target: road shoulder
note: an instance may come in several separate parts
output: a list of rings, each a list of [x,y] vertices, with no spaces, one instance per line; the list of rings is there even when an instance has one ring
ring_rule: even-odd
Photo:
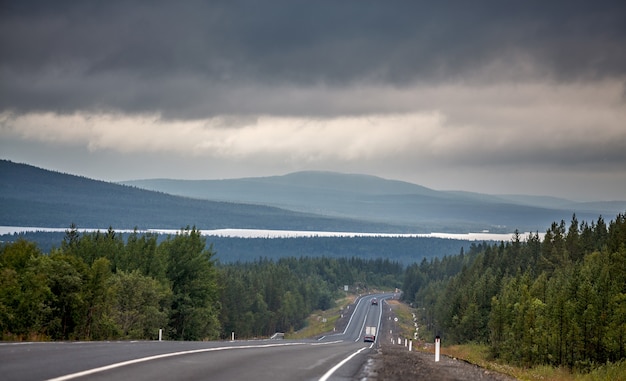
[[[391,381],[397,381],[411,379],[420,379],[454,381],[482,380],[493,381],[508,381],[515,380],[515,378],[485,369],[469,363],[442,355],[439,362],[435,362],[434,353],[414,350],[410,352],[404,344],[397,344],[397,334],[394,338],[394,315],[388,304],[383,304],[383,319],[376,351],[364,365],[359,375],[359,380],[376,381],[380,380]]]

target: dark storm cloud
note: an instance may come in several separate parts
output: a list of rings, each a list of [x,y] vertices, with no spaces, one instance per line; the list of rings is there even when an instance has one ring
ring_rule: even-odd
[[[332,100],[324,103],[321,96],[285,100],[281,92],[305,88],[329,89],[375,85],[401,87],[413,84],[514,82],[531,80],[582,81],[616,78],[623,80],[626,73],[626,12],[622,1],[601,1],[515,2],[493,1],[470,2],[358,1],[196,1],[12,2],[0,4],[0,110],[69,112],[80,111],[158,112],[177,118],[198,118],[219,114],[247,113],[294,114],[333,114],[366,112],[357,98],[340,110]]]

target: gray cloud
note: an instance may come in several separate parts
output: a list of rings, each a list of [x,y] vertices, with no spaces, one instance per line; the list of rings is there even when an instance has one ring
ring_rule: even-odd
[[[132,112],[161,112],[165,117],[196,118],[228,113],[327,114],[359,113],[365,100],[353,99],[342,108],[328,104],[302,104],[292,101],[287,109],[267,100],[280,98],[284,90],[323,87],[328,90],[382,85],[398,87],[460,82],[474,84],[536,80],[587,81],[614,78],[624,81],[626,71],[626,11],[621,1],[516,2],[486,1],[469,4],[455,2],[295,1],[189,1],[178,3],[162,1],[44,2],[4,2],[0,14],[0,80],[3,84],[0,94],[0,110],[72,112],[79,110]]]

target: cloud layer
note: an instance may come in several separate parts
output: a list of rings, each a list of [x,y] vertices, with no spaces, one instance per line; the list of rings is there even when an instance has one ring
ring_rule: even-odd
[[[370,113],[370,105],[354,97],[340,108],[320,102],[306,106],[280,102],[281,95],[302,90],[331,92],[345,88],[358,89],[362,86],[415,86],[424,84],[460,82],[474,84],[527,81],[531,79],[564,82],[624,78],[626,67],[624,9],[622,2],[527,2],[512,4],[499,1],[482,1],[470,7],[453,2],[438,3],[353,1],[338,2],[278,1],[263,2],[245,1],[212,2],[189,1],[182,4],[167,2],[87,2],[77,4],[70,2],[34,2],[5,4],[0,16],[0,44],[3,48],[0,77],[3,85],[0,107],[18,112],[39,111],[69,112],[82,111],[157,112],[166,117],[199,118],[220,114],[318,114]],[[260,92],[269,94],[269,100],[259,96]]]
[[[621,1],[520,2],[482,1],[469,5],[456,2],[294,1],[187,1],[182,4],[164,1],[78,2],[4,2],[0,8],[0,30],[0,148],[8,153],[12,146],[55,147],[61,152],[97,156],[97,152],[113,152],[135,158],[145,154],[171,161],[196,160],[223,168],[239,168],[233,176],[314,168],[370,173],[417,182],[425,185],[484,191],[496,190],[492,177],[513,173],[546,186],[524,189],[530,193],[559,192],[559,184],[580,187],[579,198],[595,190],[585,187],[585,178],[600,179],[604,199],[620,193],[614,186],[626,186],[626,47],[626,10]],[[189,177],[201,167],[190,166],[188,173],[163,173],[162,177]],[[12,157],[29,158],[26,151]],[[125,178],[142,177],[130,171]],[[107,177],[101,171],[91,177]]]

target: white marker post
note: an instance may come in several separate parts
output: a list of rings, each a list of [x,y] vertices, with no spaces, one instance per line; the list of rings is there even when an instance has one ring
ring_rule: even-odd
[[[435,362],[439,362],[440,360],[440,337],[438,336],[436,336],[435,341]]]
[[[409,342],[409,346],[408,348],[410,349],[408,349],[410,353],[412,350],[412,340],[410,340]]]
[[[233,330],[231,333],[231,341],[235,341],[235,333]]]
[[[162,341],[162,329],[159,329],[158,340],[158,341]]]

